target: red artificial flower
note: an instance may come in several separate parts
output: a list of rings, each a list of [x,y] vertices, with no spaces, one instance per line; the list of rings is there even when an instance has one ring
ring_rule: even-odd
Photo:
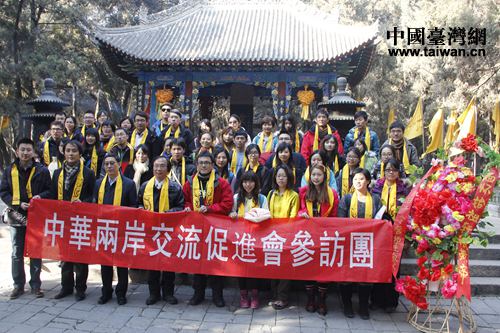
[[[438,281],[440,279],[441,275],[441,269],[436,267],[432,269],[432,273],[430,277],[430,281]]]
[[[476,152],[478,148],[477,140],[476,139],[475,135],[471,134],[468,134],[467,137],[463,138],[460,143],[460,148],[468,152]]]
[[[429,279],[430,275],[430,273],[429,269],[425,268],[426,267],[421,267],[417,275],[417,278],[420,280],[424,280]]]
[[[443,272],[447,275],[450,275],[453,271],[454,269],[452,264],[448,264],[447,266],[443,268]]]
[[[423,265],[427,262],[428,258],[425,256],[423,256],[419,258],[418,257],[417,264],[419,267],[423,267]]]

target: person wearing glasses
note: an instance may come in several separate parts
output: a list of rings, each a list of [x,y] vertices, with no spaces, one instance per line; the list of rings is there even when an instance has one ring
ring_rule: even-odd
[[[42,153],[41,161],[46,167],[54,160],[59,161],[59,167],[64,159],[59,150],[59,146],[63,137],[64,133],[64,127],[63,123],[57,121],[53,121],[50,125],[50,137],[42,143],[39,148]]]
[[[214,167],[215,160],[212,154],[208,152],[202,152],[197,157],[196,164],[197,172],[190,180],[185,183],[183,189],[185,201],[185,211],[189,212],[193,211],[205,214],[215,214],[228,216],[233,206],[233,194],[229,182],[218,175]],[[188,303],[191,305],[197,305],[203,302],[205,298],[205,292],[208,275],[195,274],[193,281],[194,294]],[[212,298],[213,302],[216,307],[224,307],[225,303],[223,297],[223,276],[210,276],[212,288]]]
[[[342,197],[353,191],[352,184],[354,174],[353,173],[355,169],[359,167],[362,156],[361,152],[357,148],[351,147],[348,151],[346,155],[346,163],[339,173],[337,177],[337,187],[339,191],[339,196]]]
[[[161,106],[160,111],[161,109],[161,118],[154,123],[152,127],[152,131],[154,132],[157,137],[159,137],[164,129],[169,125],[168,119],[169,119],[170,112],[173,108],[172,104],[168,103],[166,103]]]

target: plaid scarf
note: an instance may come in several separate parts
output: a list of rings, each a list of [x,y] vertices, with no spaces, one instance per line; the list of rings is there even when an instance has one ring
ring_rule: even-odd
[[[79,163],[78,163],[73,166],[71,166],[66,163],[64,165],[64,173],[65,171],[64,180],[64,189],[65,191],[69,191],[73,178],[75,178],[77,173],[79,169]]]

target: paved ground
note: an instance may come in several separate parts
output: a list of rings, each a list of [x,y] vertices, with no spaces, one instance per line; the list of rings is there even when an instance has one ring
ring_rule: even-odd
[[[193,292],[189,286],[178,286],[175,293],[180,302],[176,306],[166,305],[164,301],[150,307],[144,304],[148,294],[146,285],[130,284],[128,296],[128,304],[124,306],[117,306],[115,299],[105,305],[98,305],[97,300],[100,295],[100,280],[95,266],[91,266],[94,273],[89,276],[88,298],[81,302],[75,302],[71,296],[59,301],[54,300],[53,296],[59,291],[59,270],[56,262],[43,261],[50,272],[42,272],[43,288],[46,292],[46,298],[36,299],[31,294],[26,294],[16,300],[9,301],[8,296],[11,289],[10,260],[10,241],[7,228],[2,225],[0,231],[0,332],[89,332],[172,332],[287,332],[308,332],[417,332],[406,321],[408,310],[408,302],[403,299],[396,313],[388,314],[381,311],[372,311],[370,320],[366,321],[359,318],[346,319],[341,312],[337,295],[333,290],[329,296],[328,303],[330,311],[325,317],[308,313],[303,309],[305,294],[294,291],[291,301],[292,305],[288,310],[276,311],[266,304],[257,310],[248,310],[238,309],[238,292],[235,288],[225,289],[224,294],[227,304],[226,308],[215,308],[210,301],[210,297],[202,304],[195,307],[186,304]],[[500,297],[478,297],[473,299],[472,305],[479,332],[500,332]],[[268,298],[263,294],[260,301]]]

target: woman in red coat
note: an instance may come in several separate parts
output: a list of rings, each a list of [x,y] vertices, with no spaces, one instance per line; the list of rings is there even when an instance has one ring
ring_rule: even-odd
[[[339,198],[337,192],[328,186],[327,177],[327,170],[324,165],[319,164],[310,167],[310,178],[308,184],[299,190],[300,205],[299,217],[307,218],[314,217],[336,217],[338,208]],[[306,311],[313,312],[317,310],[319,314],[323,315],[327,314],[326,299],[328,288],[328,284],[324,282],[308,281],[306,285],[307,300]],[[316,304],[316,293],[319,292],[319,296]]]

